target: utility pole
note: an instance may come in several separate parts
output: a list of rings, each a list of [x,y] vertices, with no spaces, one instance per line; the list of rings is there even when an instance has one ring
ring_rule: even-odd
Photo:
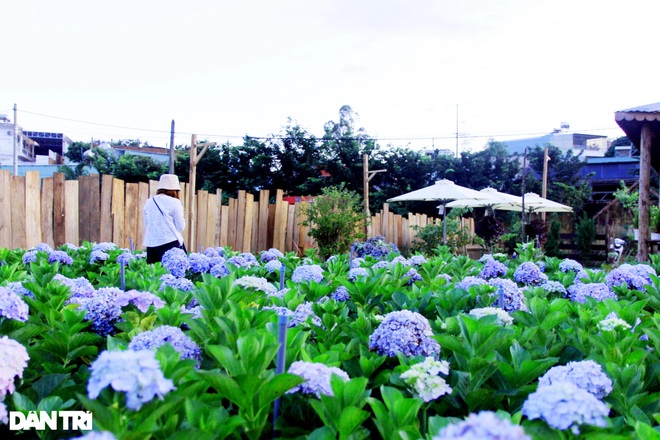
[[[543,169],[542,192],[542,196],[543,198],[547,198],[547,189],[548,167],[548,162],[550,159],[548,153],[548,147],[546,147],[544,151],[544,165]],[[542,218],[545,223],[546,217],[546,212],[542,212]]]
[[[370,216],[369,205],[369,181],[378,173],[388,171],[385,169],[369,171],[368,166],[369,168],[368,162],[369,156],[365,153],[363,156],[363,187],[364,209],[365,221],[364,232],[366,237],[368,231],[367,220]]]
[[[175,122],[173,119],[171,122],[170,149],[169,154],[169,172],[170,174],[174,174],[174,164],[175,160],[174,147]]]
[[[524,243],[526,239],[525,230],[525,190],[526,170],[527,148],[525,146],[523,159],[522,178],[521,186],[522,200],[521,225],[521,234],[522,242]]]
[[[14,104],[13,109],[14,114],[13,131],[13,175],[18,177],[18,151],[17,138],[18,134],[17,129],[17,106],[18,105]]]
[[[458,159],[459,155],[459,124],[458,109],[459,107],[457,103],[456,108],[456,156]]]
[[[189,180],[188,205],[188,221],[189,225],[188,230],[188,238],[189,248],[191,252],[195,252],[195,235],[196,219],[195,206],[193,202],[196,184],[196,167],[207,150],[209,146],[213,146],[217,143],[211,142],[205,143],[201,152],[197,155],[197,135],[193,134],[191,139],[190,154]]]

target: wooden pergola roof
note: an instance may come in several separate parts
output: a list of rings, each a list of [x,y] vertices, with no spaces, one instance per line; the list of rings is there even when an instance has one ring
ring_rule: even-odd
[[[660,102],[614,112],[615,114],[615,120],[620,127],[637,148],[639,149],[641,144],[641,130],[643,124],[649,124],[651,130],[654,135],[652,140],[651,149],[651,164],[655,170],[660,169]]]

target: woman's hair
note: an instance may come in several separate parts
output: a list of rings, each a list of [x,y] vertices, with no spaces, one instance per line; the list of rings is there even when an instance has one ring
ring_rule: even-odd
[[[180,199],[180,190],[161,189],[157,189],[157,194],[164,194],[171,197],[178,199]]]

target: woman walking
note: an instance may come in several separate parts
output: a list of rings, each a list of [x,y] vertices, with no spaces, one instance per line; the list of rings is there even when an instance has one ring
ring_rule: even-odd
[[[153,263],[160,262],[165,252],[175,247],[180,247],[185,251],[184,239],[181,233],[185,228],[186,224],[183,212],[183,206],[180,200],[180,183],[177,175],[171,174],[165,174],[160,177],[156,195],[148,199],[144,207],[145,236],[143,243],[147,250],[147,263]]]

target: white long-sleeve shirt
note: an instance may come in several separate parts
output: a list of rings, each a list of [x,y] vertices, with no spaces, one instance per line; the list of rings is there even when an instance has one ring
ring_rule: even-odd
[[[186,222],[183,213],[183,206],[180,200],[163,194],[159,194],[147,200],[143,209],[144,214],[145,234],[143,242],[143,246],[148,247],[153,247],[162,245],[177,240],[182,244],[184,240],[181,232],[186,228]],[[154,199],[158,205],[154,204]],[[158,207],[163,211],[159,211]]]

